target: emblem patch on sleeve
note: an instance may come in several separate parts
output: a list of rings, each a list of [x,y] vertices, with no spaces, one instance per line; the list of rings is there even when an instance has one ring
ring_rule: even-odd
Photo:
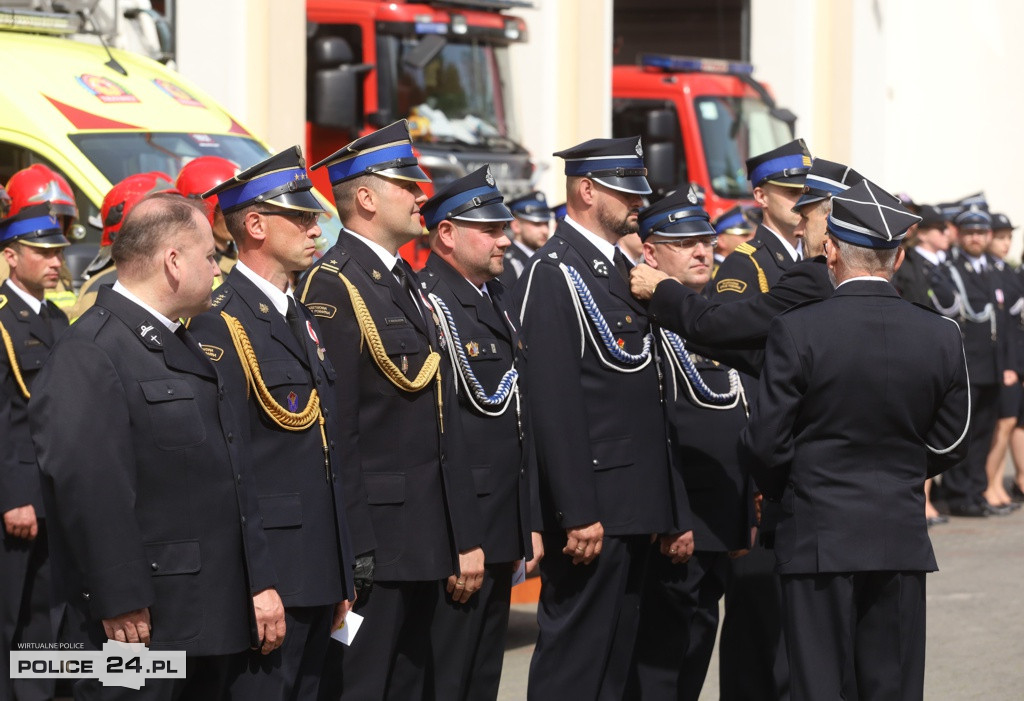
[[[715,289],[717,293],[730,292],[742,294],[747,287],[747,283],[741,280],[731,278],[730,278],[717,281]]]
[[[216,362],[220,360],[224,353],[223,349],[212,345],[199,344],[203,351],[212,361]]]
[[[334,318],[337,311],[337,306],[319,302],[314,302],[306,304],[307,308],[311,311],[314,316],[329,319]]]

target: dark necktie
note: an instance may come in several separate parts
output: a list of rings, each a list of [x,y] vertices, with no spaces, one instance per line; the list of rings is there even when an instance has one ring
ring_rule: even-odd
[[[629,272],[632,267],[620,249],[616,248],[613,257],[613,265],[627,283],[629,280]]]
[[[287,311],[285,317],[292,332],[301,347],[305,349],[305,339],[308,335],[304,319],[298,311],[297,304],[294,298],[289,295]]]
[[[400,283],[403,289],[410,297],[416,309],[422,318],[423,314],[419,300],[419,296],[413,286],[409,276],[401,259],[399,259],[391,270]]]
[[[42,322],[42,326],[47,337],[44,340],[48,346],[52,346],[57,335],[54,326],[54,321],[45,299],[42,303],[38,314]]]

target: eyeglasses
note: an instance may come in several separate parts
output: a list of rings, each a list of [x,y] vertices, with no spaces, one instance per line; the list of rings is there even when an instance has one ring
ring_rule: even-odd
[[[313,227],[319,219],[320,213],[316,212],[284,210],[265,210],[263,211],[256,211],[257,214],[268,216],[274,215],[294,219],[300,228],[307,230]]]
[[[707,248],[714,248],[717,244],[718,237],[685,237],[685,238],[663,241],[659,241],[651,242],[657,245],[667,245],[682,250],[689,250],[694,249],[699,243]]]

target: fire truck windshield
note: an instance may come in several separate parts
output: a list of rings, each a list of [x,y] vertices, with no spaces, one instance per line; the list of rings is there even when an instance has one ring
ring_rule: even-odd
[[[705,151],[711,185],[717,195],[730,198],[751,197],[751,186],[746,177],[745,162],[748,157],[766,152],[784,144],[792,139],[790,128],[785,122],[771,115],[767,105],[759,99],[750,97],[701,97],[694,101],[702,140]]]
[[[404,59],[419,45],[419,39],[401,39],[398,59],[396,104],[398,114],[409,119],[413,139],[438,143],[463,144],[474,147],[484,147],[492,151],[517,151],[516,136],[509,95],[504,86],[510,85],[507,48],[469,39],[465,41],[447,41],[429,61],[421,67]]]

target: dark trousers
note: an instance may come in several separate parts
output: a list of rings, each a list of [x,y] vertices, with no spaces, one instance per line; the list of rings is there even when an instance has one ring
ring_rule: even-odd
[[[51,623],[51,575],[45,519],[38,519],[39,531],[37,537],[31,541],[4,534],[0,557],[0,651],[3,657],[2,669],[5,673],[0,679],[0,699],[17,699],[21,701],[40,701],[54,697],[56,681],[52,679],[11,679],[8,667],[10,650],[15,649],[19,643],[56,643],[56,632]]]
[[[244,652],[233,655],[217,656],[188,657],[186,663],[187,678],[181,679],[151,679],[139,690],[112,686],[104,686],[96,679],[77,681],[74,686],[74,701],[219,701],[226,698],[229,674],[242,663],[246,656]]]
[[[431,629],[432,649],[443,652],[434,656],[435,666],[429,684],[434,694],[424,696],[440,701],[492,701],[497,698],[504,653],[504,643],[508,626],[513,563],[486,565],[482,588],[465,604],[454,603],[446,592],[444,582],[440,583],[439,602]]]
[[[783,701],[789,698],[789,672],[783,628],[781,587],[773,551],[756,544],[746,556],[730,561],[725,596],[725,613],[719,645],[720,701]]]
[[[998,417],[1000,389],[997,385],[972,385],[970,387],[971,411],[971,421],[969,430],[970,444],[966,459],[943,474],[942,479],[943,492],[950,507],[967,506],[973,504],[980,504],[984,499],[983,494],[988,485],[986,463],[992,437]]]
[[[427,691],[427,678],[433,668],[434,651],[431,642],[431,627],[443,584],[435,580],[419,582],[375,582],[369,594],[358,598],[354,610],[367,619],[350,646],[345,646],[331,639],[324,668],[319,698],[323,701],[381,701],[388,699],[399,701],[423,698]]]
[[[687,563],[675,565],[658,551],[658,545],[654,544],[641,603],[640,621],[628,698],[662,700],[673,699],[697,701],[704,683],[718,631],[719,601],[724,593],[729,567],[729,556],[724,552],[697,551]]]
[[[565,533],[545,533],[543,537],[545,556],[540,562],[541,588],[538,612],[539,633],[530,667],[528,698],[532,701],[571,699],[575,701],[619,701],[624,696],[639,620],[639,605],[650,546],[650,536],[605,536],[601,554],[589,565],[572,565],[571,558],[561,553],[566,541]]]
[[[258,651],[250,651],[243,655],[232,671],[227,698],[237,701],[316,701],[330,636],[334,605],[312,607],[285,607],[286,633],[283,646],[265,656]]]
[[[921,572],[860,572],[856,573],[785,575],[781,577],[785,603],[786,630],[792,679],[791,693],[793,701],[818,701],[824,699],[842,699],[862,701],[920,701],[923,697],[925,658],[925,574]]]

